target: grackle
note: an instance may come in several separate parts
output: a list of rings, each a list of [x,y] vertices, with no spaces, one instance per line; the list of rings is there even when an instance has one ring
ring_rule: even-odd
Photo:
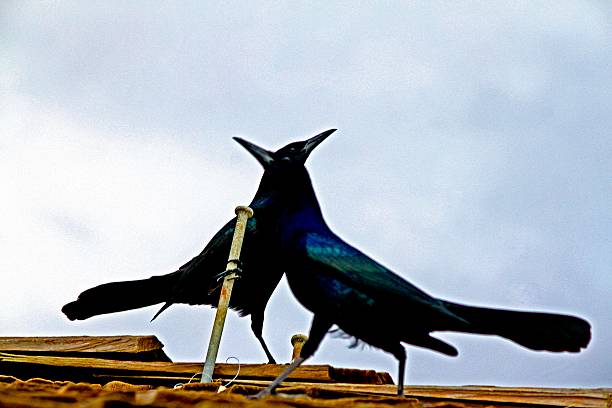
[[[315,352],[323,338],[335,324],[341,332],[392,354],[399,361],[398,394],[402,396],[406,355],[402,343],[429,349],[454,357],[459,353],[455,347],[432,336],[430,332],[447,331],[501,336],[532,350],[558,352],[577,352],[588,345],[591,335],[589,322],[577,317],[557,314],[506,310],[467,306],[432,297],[338,237],[325,222],[308,173],[302,161],[267,151],[243,139],[234,138],[244,147],[266,168],[261,182],[281,195],[279,199],[284,207],[278,222],[283,266],[291,291],[300,303],[314,314],[309,336],[298,358],[265,390],[259,393],[256,398],[270,394],[290,373]],[[396,316],[407,316],[404,320]]]
[[[216,233],[201,253],[174,272],[164,275],[151,277],[147,279],[106,283],[89,289],[81,293],[76,300],[63,306],[62,311],[70,320],[83,320],[98,315],[136,309],[164,302],[166,303],[155,315],[152,320],[173,303],[218,305],[222,276],[217,275],[225,269],[233,235],[235,223],[235,217]],[[277,197],[278,192],[262,180],[250,206],[254,211],[254,217],[248,221],[241,257],[243,271],[240,278],[236,281],[230,301],[230,308],[236,310],[242,316],[251,315],[251,329],[261,345],[270,363],[276,363],[262,336],[264,313],[268,301],[282,277],[283,272],[277,255],[279,251],[278,234],[274,233],[274,225],[266,225],[279,219],[278,213],[282,207]],[[304,163],[314,148],[335,130],[329,130],[306,140],[289,144],[275,152],[281,157]]]

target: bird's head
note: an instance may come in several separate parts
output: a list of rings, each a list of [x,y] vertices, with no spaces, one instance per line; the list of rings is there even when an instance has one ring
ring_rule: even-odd
[[[304,141],[292,142],[274,152],[269,151],[243,139],[238,137],[233,137],[237,142],[253,155],[264,168],[264,170],[275,170],[282,171],[297,166],[303,166],[311,153],[317,146],[337,129],[329,129]]]

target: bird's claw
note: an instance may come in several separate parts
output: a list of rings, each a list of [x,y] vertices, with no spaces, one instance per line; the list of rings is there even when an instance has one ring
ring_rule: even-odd
[[[242,268],[238,267],[233,269],[228,269],[214,276],[213,279],[218,282],[223,280],[226,277],[232,274],[236,274],[236,278],[240,277],[242,273]]]

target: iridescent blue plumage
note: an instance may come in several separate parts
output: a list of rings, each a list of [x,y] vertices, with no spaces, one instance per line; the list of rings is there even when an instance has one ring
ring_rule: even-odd
[[[260,158],[263,149],[241,139],[241,144],[255,156],[267,169],[261,182],[280,193],[278,200],[283,206],[278,224],[283,266],[291,289],[297,300],[314,314],[309,339],[303,346],[301,356],[259,396],[269,394],[300,364],[314,353],[326,333],[335,325],[344,333],[393,354],[399,360],[398,393],[402,394],[406,355],[401,342],[434,350],[449,355],[457,355],[457,349],[429,334],[436,331],[452,331],[502,336],[530,349],[553,351],[578,351],[590,342],[590,324],[584,320],[576,317],[556,314],[501,310],[462,305],[432,297],[338,237],[326,224],[303,161],[284,157],[271,162]]]

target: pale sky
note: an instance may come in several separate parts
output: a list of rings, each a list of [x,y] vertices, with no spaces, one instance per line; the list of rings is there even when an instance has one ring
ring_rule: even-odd
[[[612,3],[604,1],[391,2],[156,2],[69,2],[3,1],[0,8],[0,259],[3,293],[0,311],[0,336],[156,334],[174,361],[203,361],[214,314],[210,307],[175,305],[150,324],[157,306],[70,323],[59,309],[89,287],[116,280],[137,279],[171,272],[198,253],[240,204],[249,203],[263,170],[231,137],[239,136],[271,149],[333,127],[339,129],[314,152],[307,164],[328,223],[340,236],[432,295],[470,304],[575,314],[590,320],[594,330],[591,345],[580,354],[536,353],[496,337],[439,334],[460,349],[458,359],[408,346],[407,384],[476,384],[591,387],[612,385],[612,137]],[[279,362],[290,360],[290,335],[309,330],[311,314],[294,300],[284,279],[268,305],[263,334]],[[327,336],[311,363],[388,371],[396,377],[396,359],[376,348],[348,349],[349,341]],[[266,361],[250,329],[250,321],[231,313],[226,324],[218,361],[234,356],[244,363]],[[396,324],[410,324],[411,310],[390,310],[388,318]]]

